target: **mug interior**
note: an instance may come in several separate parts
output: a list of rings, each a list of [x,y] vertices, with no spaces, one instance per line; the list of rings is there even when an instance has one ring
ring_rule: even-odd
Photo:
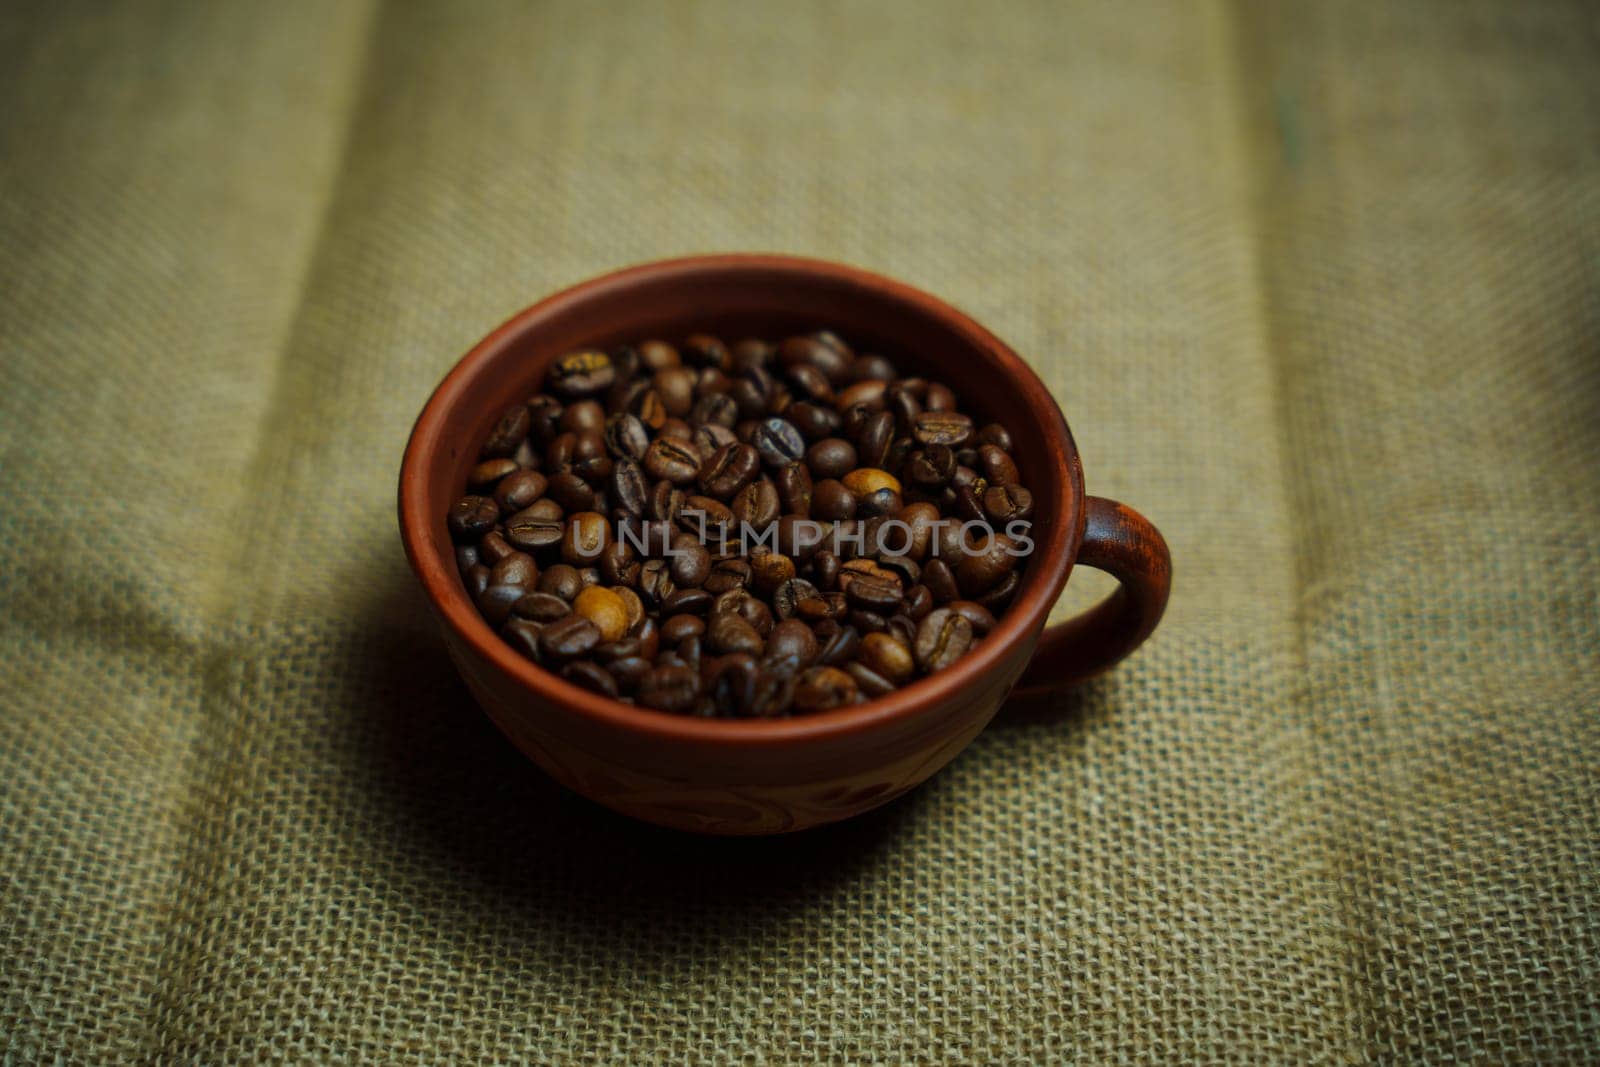
[[[517,315],[473,349],[441,383],[417,422],[402,469],[401,524],[408,553],[444,621],[477,646],[499,646],[493,658],[555,695],[592,707],[595,700],[652,722],[667,718],[714,729],[770,727],[780,722],[822,724],[832,716],[856,717],[907,704],[932,685],[981,669],[1002,645],[1040,627],[1066,580],[1083,531],[1082,474],[1068,428],[1048,390],[1014,352],[970,319],[927,294],[853,268],[790,257],[729,255],[660,262],[613,273],[557,294]],[[713,333],[731,343],[746,336],[773,339],[824,328],[837,332],[858,352],[886,355],[903,374],[942,380],[956,392],[959,405],[979,422],[1000,421],[1013,436],[1013,458],[1034,498],[1033,553],[1026,558],[1017,594],[991,633],[956,665],[870,703],[787,720],[690,720],[597,697],[522,659],[487,626],[470,602],[454,563],[454,548],[443,520],[452,502],[461,496],[483,440],[505,408],[540,391],[549,364],[571,350],[658,338],[676,342],[693,332]]]

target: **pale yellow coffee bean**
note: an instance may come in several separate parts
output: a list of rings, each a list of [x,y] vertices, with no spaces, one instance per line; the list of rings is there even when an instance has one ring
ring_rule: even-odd
[[[620,640],[628,630],[628,614],[626,604],[617,593],[608,588],[599,585],[589,587],[580,592],[574,602],[574,611],[592,622],[600,632],[602,644]]]

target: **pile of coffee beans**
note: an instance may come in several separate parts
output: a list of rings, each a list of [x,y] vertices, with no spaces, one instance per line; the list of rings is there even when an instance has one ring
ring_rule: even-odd
[[[954,663],[987,634],[1017,589],[1034,504],[1013,460],[1011,435],[1000,423],[977,424],[945,383],[901,376],[883,356],[857,353],[834,333],[823,331],[774,343],[748,339],[731,346],[710,335],[570,353],[553,364],[544,391],[504,411],[484,441],[466,491],[446,518],[465,585],[483,616],[516,651],[571,682],[613,698],[673,713],[712,717],[775,717],[862,703]]]

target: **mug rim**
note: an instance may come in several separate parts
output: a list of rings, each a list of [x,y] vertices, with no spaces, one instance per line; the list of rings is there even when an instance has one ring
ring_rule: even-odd
[[[406,445],[399,477],[398,516],[404,550],[436,616],[462,643],[551,706],[603,725],[666,740],[717,745],[781,744],[867,732],[928,710],[942,697],[974,686],[1031,630],[1041,630],[1065,584],[1081,546],[1085,516],[1083,477],[1078,452],[1058,403],[1032,368],[1010,347],[964,312],[928,293],[888,277],[840,263],[783,254],[721,253],[649,261],[608,272],[555,292],[512,316],[471,348],[444,377],[423,406]],[[1018,392],[1022,416],[1040,423],[1045,437],[1059,446],[1065,480],[1064,514],[1033,517],[1037,548],[1014,600],[976,647],[951,666],[866,703],[778,719],[701,719],[627,704],[581,687],[524,658],[494,632],[472,604],[455,571],[455,561],[435,551],[427,530],[445,514],[432,515],[428,506],[428,474],[443,449],[442,428],[467,388],[502,349],[568,308],[647,280],[745,272],[825,278],[915,307],[995,361]]]

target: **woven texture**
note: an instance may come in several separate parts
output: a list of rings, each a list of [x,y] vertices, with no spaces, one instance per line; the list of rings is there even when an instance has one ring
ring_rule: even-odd
[[[7,1061],[555,1063],[1569,1062],[1600,1057],[1600,70],[1600,24],[1588,4],[1280,4],[380,4],[7,4],[0,18],[0,1046]],[[1168,620],[1147,647],[1109,676],[1026,718],[1004,716],[942,776],[890,808],[832,830],[768,841],[689,840],[612,817],[550,785],[485,723],[451,670],[400,555],[392,508],[399,453],[421,401],[460,352],[513,311],[555,288],[629,262],[700,250],[781,250],[845,260],[903,278],[967,309],[1031,359],[1068,413],[1093,492],[1134,503],[1167,533],[1178,576]],[[1078,574],[1058,615],[1105,587]]]

